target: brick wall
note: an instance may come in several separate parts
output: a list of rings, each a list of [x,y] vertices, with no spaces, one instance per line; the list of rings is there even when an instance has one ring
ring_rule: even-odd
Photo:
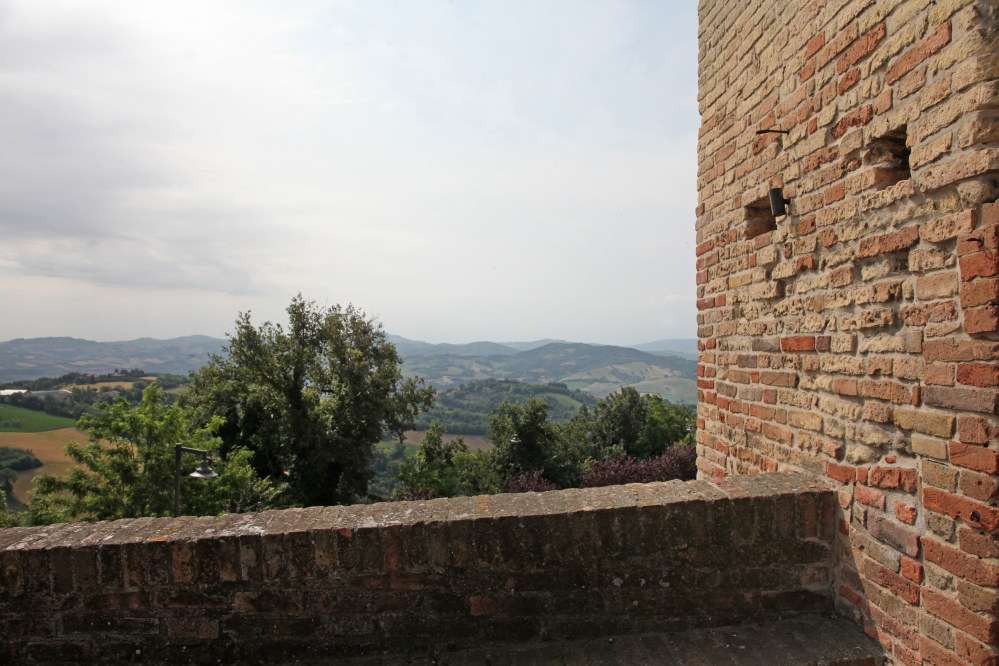
[[[504,643],[730,624],[833,609],[830,576],[834,493],[796,475],[774,474],[731,480],[699,481],[361,506],[318,508],[192,519],[147,519],[0,530],[0,663],[117,662],[134,659],[150,662],[253,663],[428,646]]]
[[[702,122],[698,147],[697,276],[699,343],[698,465],[700,478],[788,470],[816,472],[837,490],[839,529],[835,547],[837,607],[862,622],[900,664],[997,664],[999,549],[995,538],[999,385],[999,187],[999,2],[979,0],[700,0],[699,99]],[[770,187],[781,187],[791,202],[787,216],[774,219],[765,200]],[[756,134],[772,127],[788,134]]]

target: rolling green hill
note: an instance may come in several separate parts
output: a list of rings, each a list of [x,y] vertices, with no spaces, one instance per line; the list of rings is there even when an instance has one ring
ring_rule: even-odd
[[[75,427],[76,423],[75,419],[52,415],[40,411],[32,410],[10,405],[0,405],[0,432],[27,433],[45,432],[49,431]],[[14,423],[21,424],[15,428]]]
[[[675,357],[663,356],[630,348],[576,343],[553,343],[511,355],[469,356],[452,354],[442,354],[405,357],[403,371],[406,376],[420,376],[442,391],[460,384],[489,378],[512,379],[531,384],[566,383],[570,389],[578,389],[597,397],[603,397],[625,386],[635,386],[644,392],[658,393],[674,402],[690,403],[696,400],[696,361]]]
[[[564,384],[530,384],[515,380],[490,378],[439,390],[437,404],[427,412],[420,414],[417,421],[417,429],[424,430],[435,420],[441,421],[451,434],[485,434],[489,413],[505,401],[526,403],[531,397],[546,398],[552,407],[549,416],[556,421],[566,421],[584,404],[591,406],[597,404],[597,399],[585,392],[570,389]]]

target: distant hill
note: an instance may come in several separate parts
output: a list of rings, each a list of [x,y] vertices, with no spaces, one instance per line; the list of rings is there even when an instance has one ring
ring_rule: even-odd
[[[516,354],[519,350],[515,348],[498,343],[482,341],[463,344],[449,344],[445,343],[435,344],[412,340],[389,334],[385,337],[393,344],[402,357],[449,354],[453,355],[470,356],[507,355]]]
[[[696,400],[696,362],[678,357],[662,356],[626,347],[569,343],[552,343],[512,355],[471,356],[448,354],[408,357],[404,359],[403,373],[409,376],[420,376],[439,389],[486,378],[513,379],[533,384],[565,383],[570,390],[580,389],[596,397],[603,397],[625,386],[633,386],[643,392],[660,394],[674,402],[690,403]]]
[[[420,375],[438,389],[487,378],[512,379],[533,384],[565,382],[570,390],[582,390],[595,397],[603,397],[625,386],[632,386],[644,393],[658,393],[674,402],[690,403],[696,400],[696,340],[665,340],[641,345],[637,348],[558,341],[497,343],[486,341],[463,344],[434,344],[388,335],[404,360],[403,372],[408,376]],[[204,365],[210,353],[221,353],[228,340],[204,336],[189,336],[165,340],[146,338],[116,342],[97,342],[66,337],[18,339],[0,343],[0,383],[65,375],[69,373],[106,374],[118,369],[140,368],[150,373],[183,375]]]
[[[199,368],[208,361],[208,353],[220,353],[227,340],[204,336],[188,336],[166,340],[157,340],[149,338],[118,342],[97,342],[66,337],[18,339],[0,343],[0,382],[60,376],[72,372],[95,374],[105,374],[121,368],[140,368],[150,372],[180,374]]]
[[[696,339],[666,339],[653,342],[631,345],[632,348],[656,354],[665,355],[678,355],[692,360],[696,360],[698,355],[697,344],[698,340]]]
[[[485,435],[489,412],[507,400],[524,404],[532,397],[545,398],[551,406],[549,417],[556,421],[567,421],[583,404],[594,406],[598,400],[586,392],[568,389],[565,384],[533,384],[507,379],[484,379],[440,390],[437,403],[427,412],[419,414],[416,426],[418,430],[426,430],[434,419],[442,422],[450,434]]]

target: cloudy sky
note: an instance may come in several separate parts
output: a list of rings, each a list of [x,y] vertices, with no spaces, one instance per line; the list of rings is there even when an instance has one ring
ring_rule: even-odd
[[[381,320],[390,333],[435,342],[556,338],[619,344],[695,336],[694,225],[696,153],[696,1],[468,0],[331,1],[311,0],[0,0],[0,339],[67,335],[101,341],[202,334],[222,337],[240,311],[252,310],[254,320],[284,321],[283,309],[296,292],[323,303],[353,303]]]

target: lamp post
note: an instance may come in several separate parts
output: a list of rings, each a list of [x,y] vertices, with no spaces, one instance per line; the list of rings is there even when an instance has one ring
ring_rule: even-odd
[[[179,443],[175,445],[175,495],[174,518],[179,517],[180,509],[181,467],[182,454],[186,453],[201,454],[202,458],[201,464],[197,470],[190,474],[191,477],[205,479],[218,476],[210,467],[208,463],[208,451],[184,447]]]

